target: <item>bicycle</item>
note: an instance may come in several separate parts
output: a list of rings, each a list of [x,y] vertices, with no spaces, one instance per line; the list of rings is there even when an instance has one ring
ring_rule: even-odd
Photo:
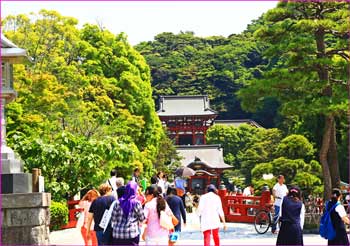
[[[254,222],[254,226],[257,233],[260,234],[265,234],[274,223],[273,222],[273,218],[272,205],[263,210],[258,211],[255,216]],[[276,222],[277,225],[278,221],[278,219]]]

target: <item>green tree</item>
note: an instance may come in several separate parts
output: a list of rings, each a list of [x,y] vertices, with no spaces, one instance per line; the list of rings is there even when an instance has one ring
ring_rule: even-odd
[[[181,158],[179,157],[175,147],[172,140],[166,135],[164,134],[161,139],[160,144],[159,150],[154,163],[155,170],[161,170],[167,173],[173,173],[177,167],[181,164],[180,161]]]
[[[284,156],[291,159],[303,159],[307,160],[314,155],[315,151],[312,144],[309,142],[307,138],[301,135],[292,134],[283,139],[278,145],[276,150],[275,155],[280,156]]]
[[[274,156],[274,152],[278,144],[282,138],[282,133],[277,129],[270,129],[258,128],[245,124],[238,127],[219,125],[215,125],[208,130],[207,135],[207,140],[209,144],[221,144],[224,150],[224,158],[225,162],[233,166],[236,171],[239,170],[238,176],[244,178],[246,184],[251,183],[251,170],[259,163],[267,162],[273,160]],[[237,175],[237,171],[231,172],[232,175]]]
[[[285,176],[287,184],[292,184],[297,185],[304,191],[304,195],[315,194],[321,194],[322,190],[321,171],[320,164],[314,160],[312,163],[307,163],[300,159],[296,159],[294,160],[283,157],[279,157],[270,162],[257,164],[251,171],[253,183],[256,187],[260,187],[264,184],[267,184],[271,186],[276,182],[276,178],[269,180],[264,180],[263,177],[264,174],[273,174],[275,178],[278,174],[282,174]]]
[[[321,143],[319,150],[319,158],[322,165],[325,197],[329,197],[332,186],[339,186],[339,179],[336,133],[337,129],[336,119],[346,113],[347,106],[346,83],[346,67],[349,62],[348,46],[349,14],[349,4],[345,2],[298,2],[287,1],[279,3],[277,7],[267,12],[264,18],[265,24],[255,32],[255,37],[269,46],[264,55],[271,61],[272,69],[263,73],[262,78],[250,81],[245,88],[238,93],[245,109],[254,110],[265,97],[273,96],[281,102],[281,113],[286,116],[313,117],[321,116],[323,124]]]
[[[30,171],[34,168],[41,168],[45,181],[46,190],[52,193],[54,200],[60,200],[63,198],[71,198],[82,189],[98,185],[107,178],[108,171],[115,165],[116,161],[122,162],[127,162],[127,158],[132,158],[134,154],[130,145],[120,142],[115,139],[93,140],[88,140],[83,137],[78,137],[66,132],[59,133],[52,139],[33,137],[14,135],[15,140],[14,149],[21,157],[24,161],[26,171]]]
[[[67,191],[69,196],[90,184],[95,186],[104,179],[110,168],[118,167],[123,170],[123,174],[127,179],[135,167],[141,168],[143,175],[147,177],[153,173],[154,163],[159,155],[159,151],[163,151],[160,144],[165,135],[155,110],[150,79],[150,70],[144,59],[128,42],[125,34],[115,35],[94,25],[86,24],[81,29],[77,28],[78,21],[73,18],[62,16],[54,11],[41,10],[38,14],[8,16],[2,22],[5,35],[20,47],[26,49],[33,62],[15,66],[15,86],[18,93],[18,99],[7,107],[9,145],[13,146],[22,157],[28,170],[33,167],[41,167],[48,180],[47,188],[54,193],[57,186],[57,196],[63,196]],[[78,173],[86,168],[90,168],[83,177]],[[168,155],[165,159],[172,159]],[[170,156],[174,153],[169,151]]]
[[[195,36],[193,32],[182,32],[175,34],[167,32],[161,33],[155,36],[154,41],[142,42],[135,47],[146,59],[151,69],[153,92],[154,99],[157,99],[159,95],[187,95],[206,94],[210,96],[212,108],[220,112],[219,117],[223,119],[242,118],[250,118],[251,114],[242,110],[240,103],[235,94],[245,81],[260,75],[261,71],[265,68],[266,62],[261,55],[262,46],[257,46],[251,31],[248,31],[239,35],[232,35],[227,38],[219,36],[215,36],[204,38]],[[265,101],[270,106],[261,110],[262,115],[256,114],[255,119],[269,127],[274,126],[274,120],[276,113],[276,105],[267,100]],[[273,118],[262,117],[268,113]],[[261,25],[259,23],[253,25]]]

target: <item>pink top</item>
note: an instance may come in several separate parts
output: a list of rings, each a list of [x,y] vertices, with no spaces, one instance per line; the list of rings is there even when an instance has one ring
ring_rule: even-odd
[[[165,229],[160,226],[160,220],[158,215],[156,205],[157,207],[157,198],[153,198],[150,202],[146,203],[144,208],[144,212],[147,222],[146,233],[146,237],[149,238],[167,238],[169,235],[169,230]],[[165,211],[168,215],[172,215],[172,212],[167,203]]]
[[[84,219],[83,225],[86,229],[87,227],[87,220],[89,212],[89,209],[91,205],[91,202],[90,202],[86,200],[84,201],[80,201],[79,203],[79,207],[80,207],[84,209],[83,213]],[[90,230],[94,230],[94,221],[92,221]]]

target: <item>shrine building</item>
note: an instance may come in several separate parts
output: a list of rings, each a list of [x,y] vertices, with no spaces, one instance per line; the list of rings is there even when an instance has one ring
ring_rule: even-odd
[[[167,128],[169,137],[173,140],[176,145],[201,145],[206,144],[205,135],[208,128],[213,124],[214,120],[218,115],[218,113],[210,108],[208,96],[160,96],[158,115],[163,124]]]
[[[193,96],[160,96],[159,101],[159,106],[158,115],[162,123],[167,128],[168,136],[174,141],[178,153],[181,158],[181,165],[191,168],[197,173],[188,180],[188,190],[194,193],[203,194],[207,185],[214,184],[218,187],[221,183],[223,171],[232,167],[224,162],[223,153],[223,148],[219,145],[206,145],[206,132],[212,125],[217,124],[233,126],[238,126],[242,124],[246,124],[257,127],[262,127],[254,121],[242,119],[236,120],[215,120],[219,113],[210,108],[208,96],[202,95],[197,95]]]
[[[209,127],[213,125],[218,113],[210,108],[209,100],[207,96],[197,95],[199,96],[161,96],[159,100],[159,109],[157,113],[162,123],[167,129],[168,135],[174,142],[181,158],[182,156],[181,165],[189,167],[196,171],[195,176],[190,177],[188,184],[189,191],[201,194],[204,192],[206,186],[212,183],[218,187],[220,185],[222,171],[233,167],[224,163],[222,148],[218,145],[206,145],[205,135]]]

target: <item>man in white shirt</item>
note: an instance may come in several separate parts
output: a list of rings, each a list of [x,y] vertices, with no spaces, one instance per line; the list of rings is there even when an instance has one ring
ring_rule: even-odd
[[[251,184],[247,186],[243,191],[243,196],[252,196],[254,192],[253,187],[253,185]]]
[[[281,206],[283,197],[287,195],[288,193],[288,189],[286,185],[284,184],[285,180],[284,176],[283,175],[279,175],[277,179],[278,179],[278,181],[274,186],[272,191],[274,198],[275,202],[274,203],[274,207],[275,213],[272,226],[272,233],[278,233],[277,228],[277,221],[279,217],[280,208]]]
[[[222,221],[224,226],[224,230],[226,230],[226,226],[224,214],[222,206],[221,198],[216,194],[217,190],[215,186],[211,184],[207,189],[207,193],[201,196],[200,199],[197,211],[197,213],[200,217],[201,230],[204,235],[204,246],[210,246],[210,235],[213,234],[213,238],[214,240],[215,246],[220,246],[219,232],[220,222],[220,218]]]
[[[112,169],[110,173],[110,176],[112,176],[108,179],[106,183],[110,186],[111,186],[112,190],[112,194],[116,199],[117,197],[117,192],[116,194],[117,189],[116,182],[117,176],[116,178],[117,172],[115,169]]]

